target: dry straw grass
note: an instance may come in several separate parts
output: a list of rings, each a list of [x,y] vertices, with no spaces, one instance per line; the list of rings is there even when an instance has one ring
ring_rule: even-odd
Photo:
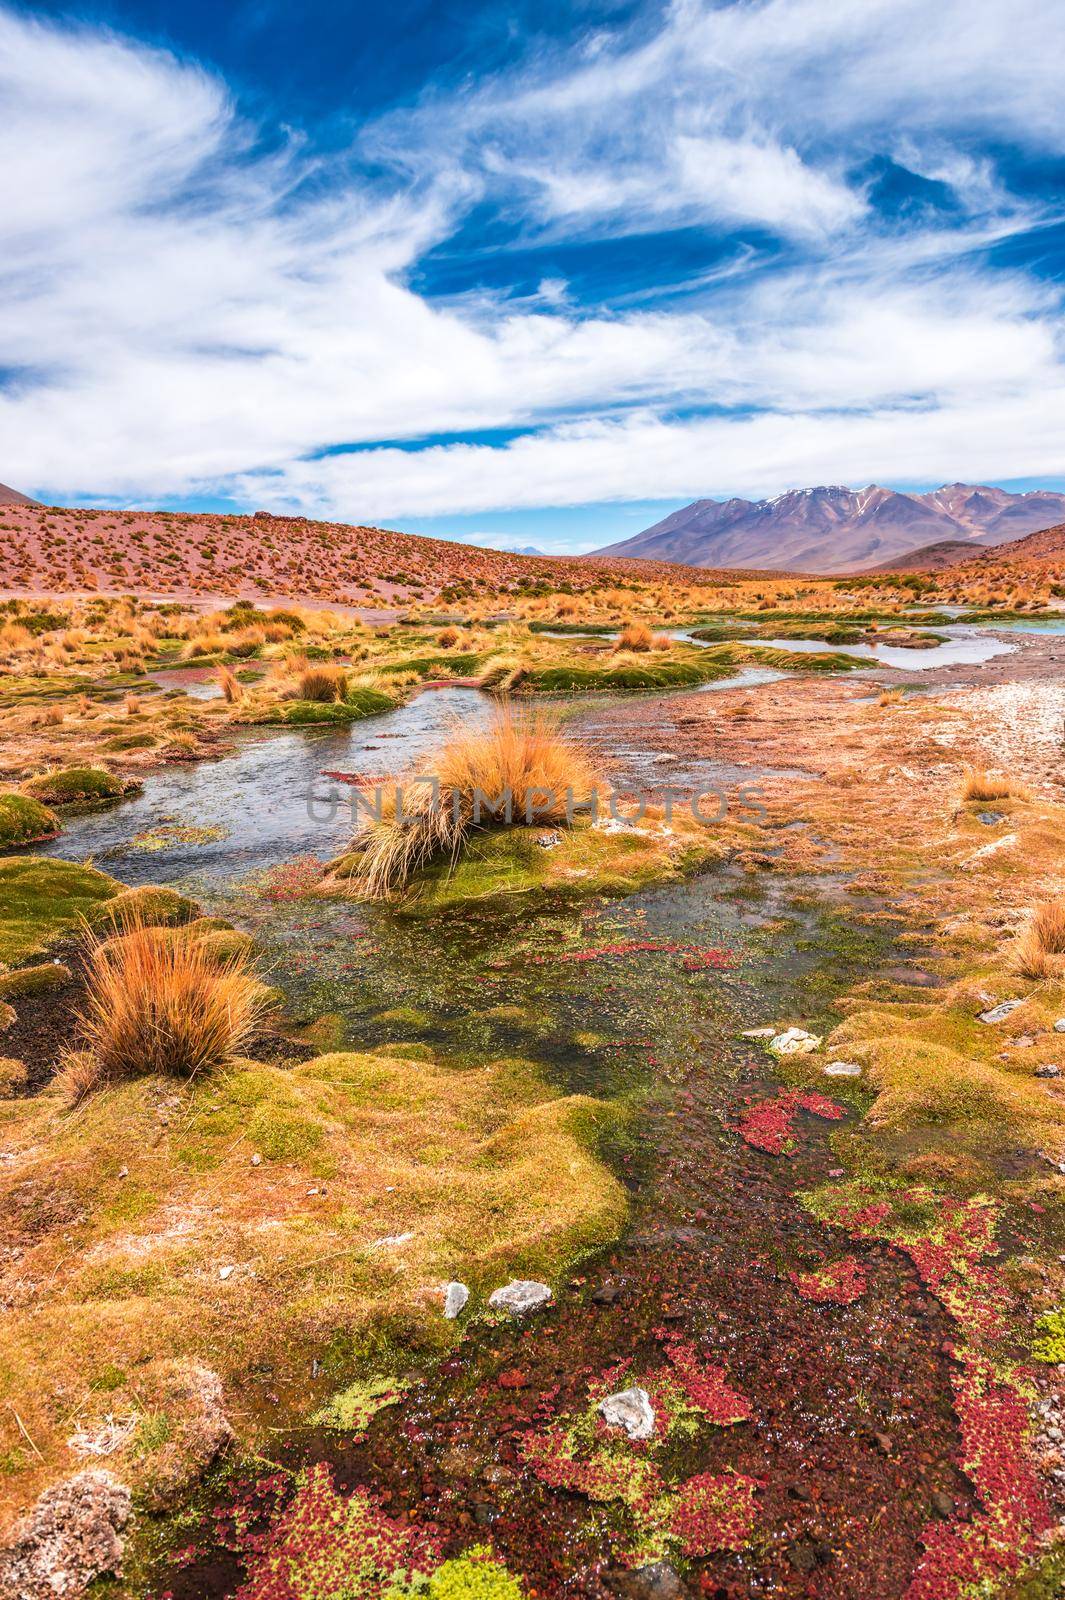
[[[90,935],[85,1008],[81,1021],[81,1050],[68,1056],[61,1074],[61,1087],[74,1100],[99,1084],[155,1074],[188,1080],[226,1064],[239,1054],[267,1010],[268,993],[241,952],[221,962],[208,946],[186,929],[147,927],[130,918],[119,933],[106,939]]]
[[[624,650],[635,651],[646,651],[654,648],[655,640],[652,631],[643,621],[630,621],[622,629],[617,639],[615,648],[620,651]]]
[[[346,668],[329,665],[309,666],[300,672],[297,681],[297,692],[300,699],[322,703],[337,703],[344,700],[348,694],[349,677]]]
[[[962,802],[975,801],[983,802],[1008,799],[1028,800],[1032,798],[1030,789],[1023,783],[1006,775],[991,774],[981,767],[969,767],[963,777],[961,796]]]
[[[218,679],[225,701],[230,704],[238,704],[244,699],[244,687],[229,667],[220,663],[216,670]]]
[[[1065,900],[1058,899],[1039,906],[1017,941],[1013,954],[1013,966],[1022,975],[1036,981],[1049,977],[1060,977],[1063,963],[1061,959],[1065,954]]]
[[[585,803],[602,780],[586,750],[560,731],[557,717],[541,709],[516,711],[504,704],[486,729],[469,730],[458,725],[419,775],[423,778],[436,777],[438,786],[416,782],[400,788],[403,815],[386,798],[380,820],[373,819],[358,838],[349,882],[367,899],[382,899],[402,888],[419,868],[444,855],[455,859],[471,829],[501,822],[565,822],[570,806]],[[498,801],[509,796],[509,809],[491,810],[488,801]]]

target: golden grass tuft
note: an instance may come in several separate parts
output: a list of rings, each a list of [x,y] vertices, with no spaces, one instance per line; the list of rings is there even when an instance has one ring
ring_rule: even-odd
[[[216,670],[218,679],[225,701],[230,704],[238,704],[244,699],[244,687],[229,667],[220,663]]]
[[[441,630],[436,641],[439,648],[444,649],[451,649],[459,642],[460,636],[459,630],[453,626],[448,626]]]
[[[343,701],[348,693],[348,674],[346,668],[330,665],[312,666],[301,671],[297,680],[298,698],[305,700],[328,704]]]
[[[402,816],[394,800],[383,803],[381,819],[371,821],[356,841],[357,853],[349,881],[368,900],[385,898],[403,886],[419,868],[444,855],[454,860],[471,830],[494,823],[521,822],[557,823],[566,821],[572,807],[586,803],[602,779],[588,754],[578,743],[561,732],[557,716],[541,709],[516,712],[508,705],[500,706],[487,728],[472,730],[456,725],[448,741],[430,758],[419,777],[437,779],[437,786],[418,781],[401,788]]]
[[[1029,787],[1018,780],[1005,775],[994,775],[979,767],[966,768],[962,783],[961,796],[962,801],[991,801],[1009,799],[1030,800],[1032,796]]]
[[[1060,958],[1065,956],[1065,901],[1059,899],[1044,904],[1038,907],[1017,941],[1013,953],[1013,966],[1021,975],[1036,981],[1061,974],[1063,964]]]
[[[147,927],[130,917],[119,932],[106,940],[90,935],[85,1010],[81,1020],[80,1051],[67,1057],[60,1085],[71,1098],[80,1098],[94,1085],[149,1075],[192,1079],[232,1061],[253,1033],[267,1009],[267,994],[242,951],[223,961],[187,929]]]
[[[655,638],[649,626],[644,622],[636,620],[627,623],[619,634],[615,647],[619,651],[647,651],[655,647]]]

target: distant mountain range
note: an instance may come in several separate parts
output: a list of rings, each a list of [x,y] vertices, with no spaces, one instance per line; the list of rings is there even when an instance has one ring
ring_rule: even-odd
[[[954,483],[925,494],[904,493],[874,485],[858,490],[832,485],[791,491],[769,500],[697,500],[631,538],[594,552],[601,556],[623,556],[717,568],[777,569],[829,573],[874,568],[931,545],[960,545],[974,551],[1012,540],[1065,520],[1065,494],[1039,490],[1016,495],[998,488]],[[962,557],[952,548],[952,561]]]

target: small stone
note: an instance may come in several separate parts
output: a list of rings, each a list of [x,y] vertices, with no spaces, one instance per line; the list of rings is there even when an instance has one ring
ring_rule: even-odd
[[[931,1497],[931,1503],[934,1514],[943,1520],[951,1520],[955,1514],[955,1505],[953,1499],[943,1491],[935,1491]]]
[[[808,1574],[814,1570],[817,1564],[817,1555],[812,1543],[802,1540],[790,1546],[787,1551],[787,1559],[790,1565],[799,1573]]]
[[[985,826],[991,826],[996,824],[1005,820],[1003,814],[990,811],[984,811],[977,814],[977,820]]]
[[[232,1275],[235,1269],[233,1265],[228,1265],[220,1268],[218,1273],[220,1280],[227,1281]]]
[[[625,1586],[625,1593],[632,1600],[684,1600],[687,1591],[673,1568],[667,1562],[656,1562],[640,1568],[631,1573]]]
[[[1023,999],[1011,999],[1002,1002],[978,1014],[978,1020],[985,1024],[995,1024],[1003,1020],[1024,1003]]]
[[[819,1048],[822,1042],[821,1036],[814,1035],[800,1028],[791,1027],[773,1036],[768,1045],[769,1052],[779,1056],[788,1056],[809,1054]]]
[[[118,1179],[124,1179],[128,1177],[129,1171],[128,1167],[124,1166],[119,1171],[117,1175]]]
[[[1060,1033],[1065,1033],[1065,1018],[1060,1018],[1054,1022],[1053,1027],[1055,1032]]]
[[[552,1291],[547,1285],[533,1280],[513,1280],[508,1284],[493,1291],[488,1300],[490,1308],[505,1310],[514,1318],[518,1318],[549,1303],[552,1298]]]
[[[445,1284],[443,1314],[446,1319],[453,1320],[458,1317],[468,1302],[470,1293],[466,1285],[459,1281],[453,1280]]]
[[[893,1452],[893,1442],[890,1436],[883,1432],[876,1432],[873,1436],[875,1442],[879,1450],[886,1456],[890,1456]]]
[[[772,1039],[776,1034],[778,1030],[774,1027],[759,1027],[743,1031],[741,1037],[745,1039],[752,1040]]]
[[[640,1387],[634,1386],[604,1398],[597,1407],[607,1426],[623,1428],[630,1440],[645,1440],[651,1438],[655,1431],[655,1415],[648,1392]]]
[[[616,1302],[624,1293],[624,1284],[617,1279],[609,1278],[593,1290],[590,1297],[593,1303],[604,1305],[610,1305]]]
[[[251,1157],[251,1165],[257,1167],[261,1164],[262,1158],[260,1153],[254,1153]]]
[[[1035,1077],[1042,1079],[1053,1079],[1061,1076],[1061,1070],[1059,1066],[1047,1063],[1037,1067],[1035,1071]]]
[[[861,1076],[862,1070],[861,1065],[851,1062],[837,1061],[826,1064],[822,1070],[824,1075],[832,1077],[855,1078]]]

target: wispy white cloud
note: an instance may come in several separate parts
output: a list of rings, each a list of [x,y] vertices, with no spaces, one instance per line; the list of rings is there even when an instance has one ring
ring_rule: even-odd
[[[652,34],[600,37],[576,59],[542,57],[494,80],[381,120],[329,161],[244,120],[224,82],[200,65],[96,29],[44,23],[0,8],[0,367],[12,375],[0,392],[1,477],[33,492],[136,500],[212,491],[359,519],[779,488],[817,478],[1019,477],[1061,470],[1052,417],[1065,389],[1060,296],[1035,278],[987,264],[977,247],[1047,220],[1053,209],[1012,195],[998,157],[1005,141],[1034,159],[1065,147],[1065,109],[1055,72],[1065,20],[1056,0],[920,0],[781,0],[713,5],[681,0]],[[554,272],[530,298],[485,292],[434,302],[409,286],[426,252],[452,237],[474,203],[495,206],[526,238],[630,237],[642,228],[755,229],[787,241],[774,271],[756,247],[702,273],[685,298],[590,310]],[[951,189],[952,216],[884,217],[872,202],[868,161],[878,154]],[[495,429],[526,430],[505,446],[460,445],[322,455],[333,446]]]

